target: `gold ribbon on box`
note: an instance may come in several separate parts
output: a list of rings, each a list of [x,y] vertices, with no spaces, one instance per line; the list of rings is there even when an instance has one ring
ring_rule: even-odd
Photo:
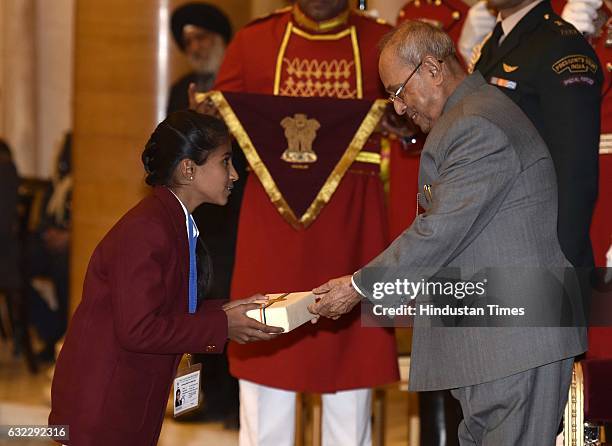
[[[259,311],[260,318],[260,322],[266,324],[266,309],[272,305],[278,302],[287,300],[287,296],[288,296],[292,293],[285,293],[275,298],[270,299],[266,302],[261,304]]]
[[[285,293],[275,298],[269,299],[263,306],[263,308],[266,308],[278,302],[287,300],[287,296],[288,296],[292,293]]]
[[[381,99],[373,101],[326,98],[299,98],[241,93],[211,92],[197,94],[196,101],[209,101],[214,105],[242,149],[250,166],[259,179],[271,201],[283,218],[297,230],[306,228],[312,224],[332,197],[350,166],[355,162],[381,165],[381,153],[362,150],[384,113],[387,101]],[[304,194],[296,200],[294,188],[286,186],[292,182],[287,179],[290,171],[295,175],[307,175],[309,168],[312,175],[324,175],[321,179],[315,181],[316,187],[312,192],[314,199]],[[298,118],[297,126],[310,122],[307,138],[302,137],[304,151],[290,141],[280,122],[288,123],[287,118]],[[338,152],[333,159],[329,158],[330,147]],[[326,155],[330,171],[322,168]],[[286,153],[292,147],[293,155],[287,158]],[[258,141],[259,148],[252,142],[255,137]],[[326,127],[326,119],[334,122]],[[326,150],[321,150],[318,146],[324,146]],[[312,149],[313,140],[316,147]],[[278,187],[282,183],[284,188]]]

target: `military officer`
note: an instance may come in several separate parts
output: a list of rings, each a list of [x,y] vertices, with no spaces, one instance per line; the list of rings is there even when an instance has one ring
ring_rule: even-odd
[[[600,129],[600,96],[603,74],[595,52],[578,30],[556,14],[548,0],[489,0],[488,5],[499,12],[498,22],[491,36],[483,46],[475,68],[480,71],[488,82],[497,86],[519,105],[532,121],[549,148],[555,165],[558,180],[559,210],[558,233],[561,246],[565,255],[575,267],[588,267],[593,265],[593,254],[588,234],[598,187],[598,152]]]

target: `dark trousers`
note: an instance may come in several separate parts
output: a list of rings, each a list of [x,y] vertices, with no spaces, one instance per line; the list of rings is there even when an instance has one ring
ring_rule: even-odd
[[[458,433],[458,428],[462,417],[461,412],[461,408],[458,402],[451,394],[448,390],[441,391],[419,392],[420,440],[420,446],[459,446]]]

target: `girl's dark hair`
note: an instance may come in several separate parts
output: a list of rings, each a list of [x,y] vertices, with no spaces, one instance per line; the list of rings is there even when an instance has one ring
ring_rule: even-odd
[[[141,157],[146,173],[146,183],[152,186],[166,186],[171,185],[175,169],[181,160],[188,159],[194,161],[197,165],[201,165],[205,162],[211,151],[229,140],[230,136],[227,127],[224,122],[212,116],[203,114],[190,110],[181,110],[171,114],[157,126],[146,145]]]
[[[182,110],[170,114],[167,118],[158,125],[146,145],[142,155],[142,161],[147,174],[146,183],[152,186],[172,186],[173,177],[176,166],[184,159],[190,159],[200,166],[204,163],[212,151],[224,143],[230,140],[228,129],[224,122],[212,116],[203,114],[190,110]],[[198,303],[209,293],[213,279],[212,262],[208,251],[201,237],[196,247],[198,278]]]

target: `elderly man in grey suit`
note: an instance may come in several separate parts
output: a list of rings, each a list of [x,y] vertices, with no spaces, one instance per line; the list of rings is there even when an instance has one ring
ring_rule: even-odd
[[[321,298],[308,309],[314,314],[335,319],[348,312],[364,297],[376,301],[365,270],[379,268],[384,280],[403,274],[416,282],[445,266],[474,271],[494,267],[565,267],[569,265],[560,248],[556,232],[557,190],[554,167],[546,146],[531,122],[514,103],[494,87],[487,84],[478,72],[467,76],[455,55],[453,43],[445,33],[426,23],[407,22],[392,32],[383,43],[379,64],[380,76],[398,113],[412,119],[428,136],[421,156],[419,182],[424,212],[417,216],[412,225],[365,268],[350,276],[334,279],[313,291]],[[421,322],[417,314],[414,324],[410,386],[415,391],[450,389],[461,405],[464,417],[459,429],[461,445],[553,445],[566,401],[574,357],[586,350],[586,329],[577,326],[483,327],[435,327]]]

